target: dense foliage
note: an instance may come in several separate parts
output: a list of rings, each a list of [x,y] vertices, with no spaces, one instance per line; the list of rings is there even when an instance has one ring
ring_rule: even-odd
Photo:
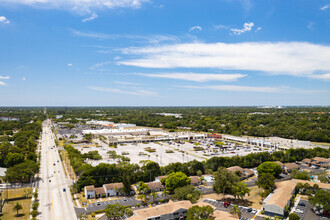
[[[170,129],[177,129],[181,127],[189,127],[194,131],[214,132],[237,135],[261,136],[259,137],[274,136],[303,140],[307,140],[321,142],[330,142],[330,122],[329,117],[330,107],[289,107],[281,109],[272,109],[252,107],[133,107],[99,107],[95,108],[50,108],[48,111],[51,117],[55,118],[56,114],[64,116],[56,121],[66,121],[68,118],[71,123],[78,123],[77,118],[87,119],[110,120],[115,122],[128,123],[133,123],[140,126],[159,127]],[[182,117],[166,116],[155,114],[164,112],[182,114]]]

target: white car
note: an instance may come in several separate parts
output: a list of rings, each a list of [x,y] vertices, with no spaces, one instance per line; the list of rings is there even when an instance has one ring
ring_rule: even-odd
[[[296,209],[295,212],[300,213],[304,213],[302,210],[298,209]]]

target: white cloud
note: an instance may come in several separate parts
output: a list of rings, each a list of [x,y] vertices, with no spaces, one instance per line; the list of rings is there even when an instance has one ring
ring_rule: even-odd
[[[26,77],[22,77],[22,80],[25,81],[26,79]]]
[[[73,29],[70,29],[73,34],[77,36],[84,37],[93,38],[102,40],[109,39],[120,39],[125,38],[129,39],[146,41],[149,43],[153,44],[157,44],[161,42],[168,42],[179,41],[179,39],[177,36],[169,35],[153,35],[147,36],[137,35],[117,34],[107,34],[95,32],[85,32]],[[103,51],[97,51],[100,52],[105,52]]]
[[[195,43],[154,46],[137,48],[135,47],[122,49],[122,53],[139,57],[130,60],[116,61],[119,64],[149,68],[217,68],[223,70],[231,70],[258,71],[270,74],[279,74],[301,76],[306,76],[327,73],[330,71],[330,46],[321,45],[304,42],[279,42],[275,43],[267,42],[247,42],[243,43]]]
[[[89,69],[98,71],[103,72],[101,71],[106,71],[106,70],[102,68],[106,65],[107,65],[111,63],[110,61],[106,61],[106,62],[97,63],[91,66]]]
[[[328,10],[326,9],[330,8],[330,5],[328,4],[326,5],[324,5],[324,6],[319,9],[321,10]]]
[[[10,79],[10,76],[0,76],[0,79]]]
[[[11,22],[4,16],[0,16],[0,23],[8,24]]]
[[[97,91],[113,93],[118,93],[130,95],[143,96],[156,96],[157,94],[156,92],[145,90],[140,90],[130,91],[122,90],[113,88],[97,87],[93,87],[91,86],[87,88]]]
[[[68,63],[67,66],[71,67],[72,65],[72,63]]]
[[[258,27],[255,32],[257,32],[263,29],[260,27]]]
[[[227,81],[227,82],[231,81],[235,81],[240,78],[247,76],[248,75],[240,74],[215,74],[195,73],[167,73],[151,74],[139,73],[138,75],[149,77],[158,78],[177,79],[191,81],[198,82],[217,81]]]
[[[310,94],[321,93],[326,92],[328,91],[318,90],[308,90],[295,88],[287,87],[257,87],[247,86],[227,85],[214,85],[212,86],[183,86],[184,88],[201,89],[219,90],[223,91],[240,92],[248,92],[269,93],[293,93]]]
[[[190,28],[189,31],[190,32],[196,30],[201,31],[202,29],[202,27],[198,26],[194,26]]]
[[[254,26],[254,23],[252,22],[248,23],[244,23],[243,28],[244,29],[229,29],[231,30],[233,34],[237,35],[241,35],[243,33],[248,32],[246,31],[251,31],[253,26]]]
[[[17,4],[26,5],[35,7],[48,9],[51,8],[67,10],[77,12],[81,14],[91,14],[93,10],[111,9],[116,8],[140,8],[142,4],[150,0],[2,0],[1,3],[5,3],[14,5]]]
[[[82,22],[85,22],[93,20],[97,18],[99,16],[97,14],[93,12],[89,17],[82,19]]]
[[[215,28],[213,29],[229,29],[229,27],[225,25],[219,24],[217,25],[212,26]]]
[[[316,79],[329,80],[330,80],[330,73],[326,73],[324,74],[312,75],[308,76],[308,77]]]
[[[141,85],[138,83],[126,82],[120,81],[114,81],[114,83],[124,85]]]
[[[0,81],[0,86],[3,86],[7,85],[5,82]]]

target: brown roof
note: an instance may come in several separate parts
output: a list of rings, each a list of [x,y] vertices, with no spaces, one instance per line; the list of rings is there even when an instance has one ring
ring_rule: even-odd
[[[244,169],[238,166],[231,166],[233,167],[228,167],[227,169],[232,172],[234,172],[238,171],[242,173],[244,172]]]
[[[108,184],[104,184],[104,186],[106,189],[107,190],[120,189],[124,188],[124,187],[123,183],[119,182],[121,183],[114,183]]]
[[[286,163],[285,165],[286,169],[291,169],[289,170],[294,169],[298,169],[299,167],[300,166],[294,163]]]
[[[330,190],[330,184],[326,183],[314,182],[303,180],[296,179],[292,179],[292,181],[294,181],[296,183],[300,182],[304,184],[307,183],[312,186],[315,184],[317,184],[319,187],[320,188],[328,190]]]
[[[284,164],[283,163],[279,161],[275,161],[274,163],[276,163],[280,165],[280,166],[284,166]]]
[[[247,176],[251,176],[249,175],[253,176],[254,174],[255,173],[251,170],[246,168],[246,169],[243,170],[246,172]]]
[[[105,194],[105,190],[104,187],[95,187],[97,188],[93,188],[95,189],[95,193],[98,194]]]
[[[147,182],[146,184],[148,185],[149,189],[150,190],[161,189],[165,189],[165,188],[162,184],[161,182]]]
[[[329,158],[315,157],[314,156],[313,161],[314,161],[318,163],[322,162],[323,163],[329,163],[330,161],[330,159]]]
[[[296,184],[294,181],[288,180],[290,181],[286,181],[278,182],[275,184],[277,188],[274,192],[270,199],[266,202],[266,205],[273,204],[278,206],[284,209],[288,202],[292,196],[292,194],[291,194],[295,188]]]
[[[173,213],[178,210],[182,208],[187,210],[191,207],[196,205],[201,206],[205,206],[209,205],[213,208],[216,208],[208,203],[202,202],[200,202],[195,204],[191,204],[191,202],[187,200],[183,200],[185,201],[172,202],[170,201],[169,203],[160,205],[155,207],[137,210],[135,211],[135,215],[127,219],[132,220],[140,220],[145,219],[149,217],[161,216],[162,215]],[[235,216],[229,214],[229,213],[221,211],[215,211],[214,214],[215,219],[219,220],[223,220],[227,219],[231,220],[232,219],[237,219],[233,217]]]
[[[198,176],[191,176],[189,177],[191,180],[191,184],[196,184],[201,183],[200,177]]]
[[[232,215],[228,212],[217,210],[216,209],[213,213],[214,220],[237,220],[238,218],[238,216],[236,216]]]
[[[95,191],[94,185],[88,185],[90,186],[85,186],[86,190],[89,191]]]
[[[306,158],[302,160],[302,162],[309,163],[311,162],[311,159],[307,158]]]

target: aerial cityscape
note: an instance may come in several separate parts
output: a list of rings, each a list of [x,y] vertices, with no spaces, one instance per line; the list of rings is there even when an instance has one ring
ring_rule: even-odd
[[[0,120],[0,220],[113,220],[117,219],[138,220],[232,220],[328,220],[330,216],[330,0],[315,1],[201,0],[186,1],[152,0],[0,0]]]

